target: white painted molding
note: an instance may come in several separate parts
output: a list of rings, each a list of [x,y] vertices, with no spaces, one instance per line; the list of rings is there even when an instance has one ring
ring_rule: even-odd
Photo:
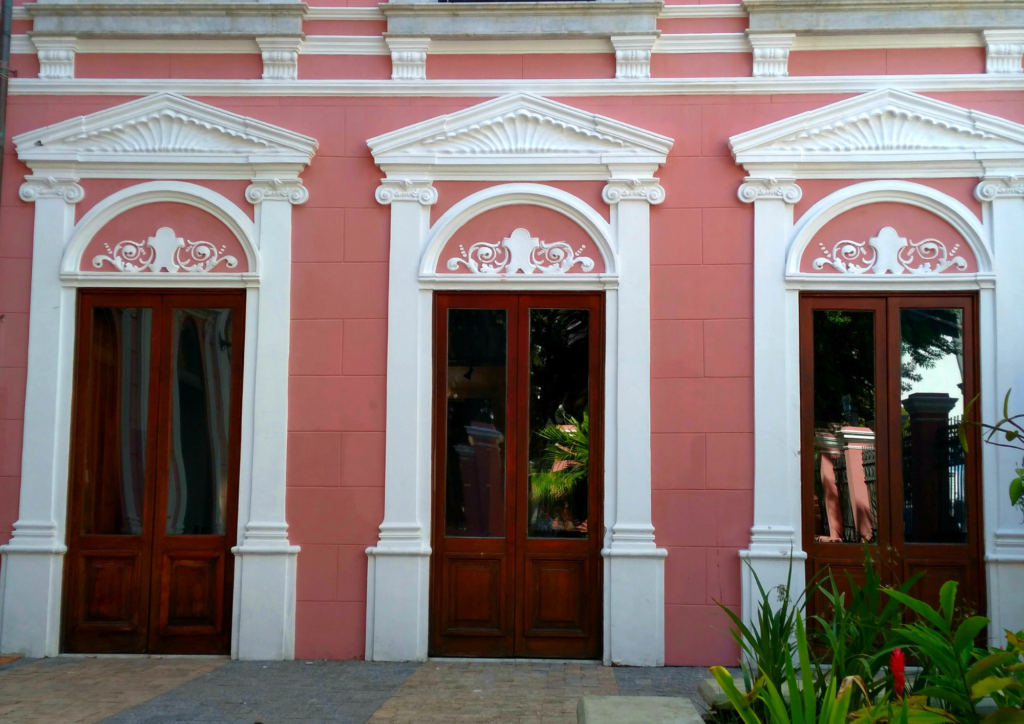
[[[263,63],[263,72],[262,76],[264,80],[292,81],[298,79],[298,56],[303,44],[303,37],[272,36],[274,37],[259,37],[255,39],[260,49]]]
[[[624,84],[616,79],[518,79],[406,81],[349,79],[297,80],[288,85],[288,95],[299,97],[492,97],[510,93],[528,93],[557,97],[701,95],[846,94],[897,88],[908,92],[931,93],[967,92],[1018,92],[1024,90],[1024,74],[955,74],[811,76],[791,76],[784,78],[722,77],[652,78],[642,84]],[[277,97],[281,95],[280,84],[260,80],[144,79],[77,79],[61,81],[43,81],[38,79],[12,78],[9,91],[13,95],[42,95],[137,96],[160,92],[182,93],[191,96],[236,97]],[[388,54],[386,44],[381,43],[382,54]]]
[[[430,49],[431,55],[555,54],[597,54],[614,52],[610,38],[523,38],[514,40],[502,39],[441,39],[433,40]]]
[[[629,79],[642,79],[650,77],[650,66],[652,50],[657,40],[658,35],[641,35],[639,36],[611,36],[611,42],[615,50],[616,60],[616,78]]]
[[[788,62],[790,50],[794,43],[796,36],[792,33],[752,33],[748,31],[747,36],[753,51],[753,77],[783,77],[788,76]]]
[[[664,664],[664,550],[655,547],[650,506],[650,305],[649,200],[664,198],[653,174],[670,149],[672,140],[534,96],[512,95],[369,140],[375,159],[388,175],[377,192],[377,201],[391,206],[385,496],[385,515],[378,545],[369,549],[366,658],[373,660],[425,660],[429,625],[429,571],[431,508],[432,291],[440,289],[603,289],[606,301],[605,457],[604,636],[606,663],[657,665]],[[525,203],[559,211],[584,229],[601,252],[607,274],[438,274],[439,257],[448,240],[471,219],[491,209]],[[554,187],[533,183],[508,183],[483,189],[454,203],[431,227],[430,206],[438,198],[429,181],[455,169],[466,179],[507,181],[534,178],[594,178],[602,172],[616,198],[610,223],[581,199]],[[492,126],[505,132],[508,118],[529,126],[532,135],[486,133]]]
[[[83,265],[83,255],[96,234],[113,219],[128,210],[152,203],[169,202],[189,205],[209,213],[231,231],[244,250],[248,274],[258,276],[260,272],[260,258],[254,225],[247,215],[224,196],[204,186],[178,181],[151,181],[122,189],[101,200],[81,217],[68,240],[59,269],[61,277],[82,275],[88,278],[93,272],[79,272]],[[180,284],[185,280],[171,282],[172,275],[147,275],[143,282],[154,286],[171,283]],[[236,274],[216,272],[203,275],[213,280],[237,276]],[[194,284],[193,275],[173,275],[183,276]]]
[[[745,203],[752,203],[759,200],[772,199],[780,200],[792,205],[798,202],[802,197],[802,190],[793,178],[777,178],[771,177],[767,178],[747,177],[738,189],[738,199]]]
[[[385,39],[391,55],[392,63],[392,80],[422,80],[426,78],[426,61],[431,42],[429,37],[389,37]]]
[[[328,55],[390,55],[392,51],[383,37],[375,35],[359,36],[340,36],[307,36],[301,52],[305,54]]]
[[[258,169],[269,166],[277,170],[295,174],[309,163],[318,146],[314,139],[172,93],[158,93],[114,107],[18,135],[13,140],[21,161],[39,175],[63,172],[73,167],[80,176],[98,175],[107,177],[120,173],[134,178],[171,174],[178,178],[249,178],[258,174]]]
[[[77,183],[78,177],[70,178],[31,175],[25,177],[25,181],[19,189],[19,196],[23,201],[31,203],[43,198],[60,198],[71,204],[79,203],[84,197],[84,189]]]
[[[293,205],[305,204],[309,197],[309,192],[304,186],[301,179],[285,177],[287,178],[276,178],[256,179],[246,190],[246,199],[251,203],[256,205],[269,200],[275,200],[286,201]]]
[[[665,189],[659,184],[657,179],[649,178],[616,178],[609,181],[602,191],[602,198],[608,205],[614,205],[627,200],[643,200],[652,205],[661,204],[665,198]]]
[[[992,175],[986,175],[977,186],[974,193],[976,200],[983,202],[990,202],[998,198],[1024,198],[1024,173],[1017,175],[1000,176]]]
[[[823,276],[801,272],[801,261],[805,251],[821,228],[834,218],[855,208],[875,203],[897,203],[910,205],[929,211],[950,224],[964,239],[975,257],[979,275],[991,274],[993,270],[992,255],[986,240],[987,235],[981,221],[964,204],[950,196],[929,186],[898,180],[877,180],[850,185],[833,192],[807,210],[794,228],[786,265],[786,278],[795,280],[809,276]],[[829,274],[829,283],[838,287],[858,276]],[[935,276],[919,275],[908,275],[904,283],[936,281]],[[965,277],[958,284],[969,283],[974,274],[958,274],[943,275]]]
[[[797,34],[791,50],[796,51],[891,49],[984,47],[985,43],[981,33],[972,31],[958,32],[864,34],[848,35],[820,35]]]
[[[1024,126],[980,112],[963,108],[905,91],[889,88],[868,93],[822,107],[730,138],[730,148],[737,162],[758,176],[788,175],[800,178],[869,178],[900,173],[903,178],[917,176],[970,176],[1002,166],[1017,164],[1024,153]]]
[[[986,72],[996,74],[1019,74],[1024,73],[1022,66],[1022,57],[1024,57],[1024,30],[987,30],[983,32],[986,50]]]
[[[585,231],[600,252],[607,279],[618,275],[618,261],[611,227],[598,212],[581,199],[561,189],[541,184],[517,183],[489,187],[463,198],[446,211],[433,225],[426,236],[419,272],[420,280],[432,279],[439,269],[441,253],[454,234],[472,219],[491,210],[508,206],[530,205],[553,210],[569,218]],[[539,277],[550,283],[574,283],[576,275],[565,275],[555,279]],[[449,275],[463,277],[468,275]]]
[[[37,36],[31,37],[32,43],[36,48],[39,65],[38,78],[52,80],[62,80],[74,78],[74,66],[76,47],[76,38],[72,36]]]
[[[437,171],[477,173],[486,168],[499,177],[508,178],[507,174],[517,167],[533,174],[547,169],[572,179],[580,166],[603,171],[608,177],[607,167],[614,164],[664,164],[673,140],[606,117],[586,112],[533,94],[520,93],[503,96],[457,112],[426,121],[367,140],[376,162],[389,174],[417,166],[431,165],[433,178],[440,178]]]

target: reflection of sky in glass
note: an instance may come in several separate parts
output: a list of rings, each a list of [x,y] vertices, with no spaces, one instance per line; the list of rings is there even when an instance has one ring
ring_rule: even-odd
[[[957,399],[957,404],[950,412],[950,416],[959,416],[963,414],[964,407],[962,394],[959,385],[963,381],[956,355],[946,355],[937,361],[934,366],[929,368],[919,367],[915,370],[921,377],[920,381],[908,382],[911,387],[910,392],[903,392],[904,398],[913,393],[932,392],[944,392]],[[903,354],[902,363],[907,364],[910,356]]]

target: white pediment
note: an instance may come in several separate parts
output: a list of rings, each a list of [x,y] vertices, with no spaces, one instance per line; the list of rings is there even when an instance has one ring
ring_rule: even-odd
[[[538,96],[520,93],[501,97],[455,113],[434,118],[369,140],[368,144],[377,163],[383,167],[394,166],[547,166],[551,167],[620,164],[663,164],[673,142],[670,138]]]
[[[798,177],[801,166],[828,164],[930,165],[937,169],[945,164],[952,168],[978,165],[986,161],[1000,162],[1024,159],[1024,126],[990,115],[897,89],[883,89],[852,98],[782,120],[732,137],[729,145],[737,162],[748,168],[758,165],[790,166]]]
[[[315,139],[172,93],[159,93],[85,116],[81,116],[17,136],[13,139],[19,158],[35,171],[50,170],[88,171],[105,166],[109,175],[123,175],[109,168],[118,165],[138,168],[173,167],[185,169],[195,165],[224,167],[239,166],[249,169],[255,166],[308,164],[318,147]],[[191,175],[186,171],[181,171],[179,177]],[[243,178],[249,172],[240,169]]]

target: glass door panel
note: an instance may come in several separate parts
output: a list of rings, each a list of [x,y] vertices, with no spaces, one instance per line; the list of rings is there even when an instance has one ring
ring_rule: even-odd
[[[954,308],[901,308],[900,313],[901,394],[901,437],[904,541],[916,543],[967,543],[965,475],[965,456],[957,433],[964,411],[963,310]]]
[[[446,387],[445,535],[450,537],[503,538],[505,531],[505,446],[506,424],[508,311],[504,309],[448,309],[448,333]]]
[[[529,537],[587,538],[589,503],[588,488],[589,466],[589,364],[590,314],[588,309],[530,309],[529,314],[530,375],[529,394],[529,503],[527,530]]]
[[[172,316],[171,453],[169,457],[166,531],[167,535],[223,535],[225,528],[229,466],[229,432],[232,373],[233,316],[231,309],[175,309]]]
[[[876,469],[875,311],[816,309],[812,311],[814,348],[813,370],[814,498],[814,541],[820,543],[849,543],[876,542],[878,527],[878,489]]]

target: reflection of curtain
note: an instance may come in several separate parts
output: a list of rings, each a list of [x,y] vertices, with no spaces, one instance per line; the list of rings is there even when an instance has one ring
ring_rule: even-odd
[[[120,314],[121,393],[120,427],[121,453],[122,531],[129,532],[133,535],[141,535],[145,469],[145,451],[148,417],[148,376],[150,364],[150,330],[151,320],[149,310],[121,309]]]
[[[172,388],[172,454],[169,476],[167,531],[172,534],[223,534],[227,494],[229,414],[230,410],[232,321],[231,310],[219,309],[175,310]],[[181,384],[202,392],[202,426],[194,418],[182,414]],[[186,442],[184,424],[194,425]],[[196,436],[196,429],[201,429],[206,435]],[[197,354],[198,359],[185,359]],[[194,404],[189,412],[196,413]],[[185,334],[192,338],[185,342]],[[206,449],[195,449],[198,444]]]

